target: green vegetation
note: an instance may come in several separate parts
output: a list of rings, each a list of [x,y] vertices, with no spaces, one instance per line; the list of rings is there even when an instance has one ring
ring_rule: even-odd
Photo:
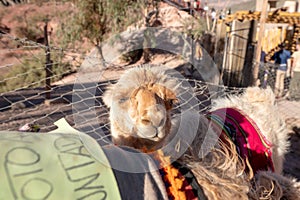
[[[143,14],[143,9],[146,5],[146,0],[84,0],[86,1],[78,0],[74,1],[76,9],[62,24],[61,29],[61,34],[63,37],[64,43],[72,43],[76,41],[81,40],[83,37],[88,38],[89,41],[98,46],[107,38],[110,34],[115,33],[122,31],[129,25],[135,22],[141,18]]]
[[[127,26],[144,18],[143,13],[148,1],[146,0],[84,0],[66,0],[57,2],[71,2],[75,9],[60,13],[54,13],[50,15],[43,14],[31,14],[35,12],[34,8],[26,11],[23,17],[16,16],[14,20],[22,25],[15,28],[16,36],[20,38],[26,38],[31,41],[36,41],[44,36],[43,30],[40,26],[46,22],[46,20],[51,20],[57,14],[62,17],[58,29],[58,46],[65,48],[72,47],[72,45],[80,43],[83,39],[88,40],[93,44],[100,47],[101,43],[112,34],[123,31]],[[0,92],[15,90],[19,88],[36,87],[45,85],[45,55],[44,50],[35,48],[36,49],[29,49],[28,54],[25,47],[23,55],[19,58],[20,64],[10,67],[8,71],[0,75]],[[70,72],[70,65],[62,61],[63,57],[62,51],[57,57],[51,51],[51,59],[54,63],[52,67],[53,76],[52,81],[59,80],[65,74]],[[49,1],[44,0],[40,1],[31,1],[34,3],[38,3],[42,4]],[[17,48],[24,44],[16,44]],[[98,48],[101,56],[101,48]],[[38,50],[41,52],[37,54]]]
[[[187,34],[190,37],[192,37],[196,39],[199,39],[207,29],[206,24],[205,18],[200,17],[202,18],[197,18],[190,20],[192,19],[186,19],[186,20],[182,22],[184,29],[183,27],[183,32]]]
[[[67,2],[74,7],[63,12],[51,13],[51,15],[47,15],[43,13],[39,14],[31,14],[35,12],[34,8],[29,10],[21,17],[16,15],[14,20],[22,24],[14,29],[16,36],[20,38],[26,38],[31,41],[36,41],[44,36],[43,31],[41,27],[46,21],[51,20],[55,17],[59,17],[60,21],[56,30],[56,38],[51,41],[51,45],[62,47],[63,49],[76,47],[83,51],[83,49],[79,44],[84,41],[88,41],[98,47],[99,55],[102,56],[101,43],[114,34],[122,32],[129,26],[139,22],[146,23],[146,25],[151,26],[150,20],[158,15],[158,0],[66,0],[56,1],[63,3]],[[38,47],[34,47],[34,49],[30,48],[28,52],[24,48],[22,54],[16,54],[21,63],[10,68],[8,73],[0,73],[0,91],[10,91],[18,88],[44,86],[45,74],[45,55],[44,51]],[[62,52],[59,56],[55,56],[51,51],[51,58],[53,61],[53,81],[57,80],[70,71],[70,65],[62,61],[63,57]],[[198,19],[197,20],[185,22],[186,27],[185,31],[189,36],[193,35],[195,38],[199,38],[205,29],[205,23]],[[146,61],[149,56],[149,48],[144,50],[138,50],[129,52],[121,57],[125,62],[134,63],[143,56]],[[151,43],[151,38],[156,36],[146,33],[144,43]],[[30,2],[40,3],[51,2],[46,0],[39,1],[37,0]],[[15,44],[14,48],[22,46],[24,44]],[[28,56],[32,51],[35,56]],[[145,16],[151,13],[151,16]],[[40,51],[38,55],[35,54]]]
[[[72,48],[76,47],[78,43],[85,39],[97,47],[100,58],[103,60],[101,45],[101,43],[112,35],[122,32],[129,26],[139,21],[144,18],[144,10],[147,5],[148,0],[88,0],[84,1],[80,0],[74,0],[75,10],[71,13],[63,14],[65,20],[61,23],[61,27],[58,34],[61,36],[61,45],[65,48]],[[134,59],[127,55],[130,63]]]
[[[14,16],[14,20],[20,23],[20,25],[15,27],[16,36],[22,38],[27,38],[27,39],[32,41],[36,41],[44,36],[43,30],[40,25],[45,23],[47,21],[53,17],[43,13],[39,13],[32,15],[31,13],[35,12],[37,10],[33,9],[32,9],[25,11],[24,16],[17,16],[19,15]]]
[[[33,56],[27,56],[22,59],[22,63],[12,66],[9,72],[0,75],[0,92],[4,92],[11,91],[17,89],[23,88],[38,87],[45,85],[45,54],[41,53],[36,56],[32,57]],[[62,55],[58,56],[54,56],[52,59],[53,61],[52,70],[53,75],[51,81],[55,81],[59,80],[67,73],[71,73],[71,66],[67,63],[62,61]]]

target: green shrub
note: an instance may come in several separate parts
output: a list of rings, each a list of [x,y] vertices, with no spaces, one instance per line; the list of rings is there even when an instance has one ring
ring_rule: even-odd
[[[5,74],[0,76],[0,92],[5,92],[23,88],[32,88],[36,87],[45,86],[45,55],[41,54],[33,57],[27,57],[23,58],[22,63],[14,66]],[[59,80],[66,74],[71,73],[71,68],[69,63],[63,63],[60,56],[53,56],[52,60],[53,60],[51,82]]]

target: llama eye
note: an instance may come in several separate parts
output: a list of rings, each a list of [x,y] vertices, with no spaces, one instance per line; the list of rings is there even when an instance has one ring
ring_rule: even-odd
[[[177,105],[178,104],[178,100],[176,99],[171,99],[167,101],[168,103],[168,105],[172,107]]]
[[[175,105],[175,100],[171,99],[172,100],[168,100],[168,102],[171,106]]]
[[[127,97],[123,97],[125,98],[120,98],[119,101],[119,103],[123,103],[127,101],[129,98]]]

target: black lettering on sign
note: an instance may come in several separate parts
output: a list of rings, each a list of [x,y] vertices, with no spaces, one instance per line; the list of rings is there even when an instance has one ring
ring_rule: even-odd
[[[75,189],[74,191],[87,190],[95,190],[95,189],[97,190],[93,192],[83,196],[77,199],[84,199],[93,195],[97,194],[101,194],[103,195],[101,199],[106,199],[107,195],[107,193],[104,189],[104,186],[88,186],[91,184],[95,181],[97,180],[100,175],[98,172],[97,174],[94,174],[86,177],[82,180],[88,180],[85,184],[80,187]]]
[[[29,171],[16,174],[14,174],[14,177],[26,176],[27,175],[34,174],[40,172],[44,171],[42,170],[44,169],[36,169],[38,170]]]
[[[82,156],[91,157],[91,155],[87,153],[85,153],[82,151],[86,149],[84,147],[82,144],[81,146],[72,148],[69,149],[61,152],[62,153],[66,153],[75,155]]]
[[[5,157],[5,162],[11,164],[25,166],[32,165],[38,163],[40,160],[40,156],[37,152],[30,148],[26,147],[15,147],[8,151]]]
[[[33,149],[26,146],[24,147],[15,147],[11,149],[6,153],[5,157],[4,166],[10,189],[14,198],[14,199],[18,199],[19,189],[21,189],[21,194],[24,199],[44,199],[48,197],[52,192],[53,188],[52,184],[48,181],[44,179],[40,178],[32,178],[32,175],[35,175],[43,171],[39,163],[41,158],[40,154]],[[42,193],[33,193],[34,189],[33,185],[35,185],[35,189],[44,186]],[[31,191],[32,194],[37,194],[41,196],[41,198],[31,198],[28,191]],[[20,177],[27,178],[28,176],[28,180],[22,185],[18,178],[22,178]]]
[[[77,168],[81,168],[95,163],[96,162],[92,160],[87,162],[75,165],[69,166],[71,167],[66,167],[64,163],[64,161],[61,156],[62,155],[58,155],[58,158],[63,168],[66,173],[69,180],[72,181],[78,181],[75,179],[76,180],[72,180],[71,176],[69,176],[69,171]]]
[[[85,156],[91,158],[91,155],[87,153],[84,153],[83,150],[85,150],[84,146],[79,138],[69,137],[63,137],[59,138],[54,141],[54,145],[56,149],[62,153],[66,153],[81,156]]]
[[[24,184],[21,189],[21,196],[26,200],[44,200],[48,198],[53,191],[53,185],[48,181],[44,179],[40,178],[32,178],[34,179],[30,179],[26,182]]]
[[[61,136],[59,138],[54,141],[54,145],[56,149],[60,151],[61,150],[62,150],[66,147],[72,146],[76,146],[77,143],[78,145],[78,139],[73,137]]]
[[[67,177],[70,182],[76,183],[77,187],[73,191],[79,195],[77,196],[82,195],[77,199],[81,200],[85,199],[91,196],[96,195],[101,199],[107,199],[107,193],[105,190],[104,185],[97,185],[97,179],[99,181],[100,173],[95,172],[88,170],[88,166],[92,166],[96,163],[92,156],[88,152],[79,138],[70,137],[62,136],[54,141],[54,145],[56,149],[60,152],[58,156],[59,161],[66,174]]]

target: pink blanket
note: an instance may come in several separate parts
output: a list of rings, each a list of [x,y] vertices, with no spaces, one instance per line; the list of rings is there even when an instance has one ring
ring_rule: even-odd
[[[219,130],[222,129],[222,133],[221,138],[225,136],[229,137],[235,144],[240,155],[244,160],[248,158],[254,173],[260,170],[269,170],[274,171],[274,168],[272,160],[271,144],[264,136],[259,129],[254,121],[241,111],[235,108],[224,108],[213,111],[206,116],[211,120],[213,127]]]

